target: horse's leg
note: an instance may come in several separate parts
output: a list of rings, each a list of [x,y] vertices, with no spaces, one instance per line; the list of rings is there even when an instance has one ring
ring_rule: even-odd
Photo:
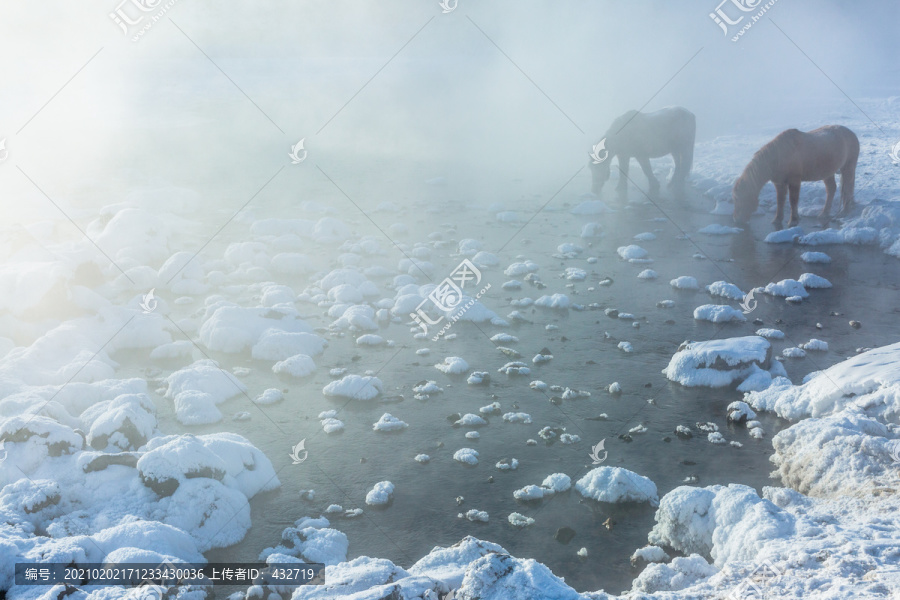
[[[685,182],[689,175],[692,168],[694,144],[693,135],[690,139],[685,141],[681,147],[672,153],[676,167],[668,187],[677,191],[683,191]]]
[[[857,164],[855,159],[851,164],[846,165],[841,171],[841,199],[842,207],[839,214],[844,217],[852,208],[854,204],[855,172]]]
[[[799,224],[800,220],[798,209],[799,202],[800,182],[798,181],[788,183],[789,198],[791,207],[791,218],[788,225],[789,227],[793,227]]]
[[[617,194],[621,200],[627,199],[628,177],[631,156],[619,155],[618,160],[618,166],[620,171],[617,186]]]
[[[837,186],[835,176],[832,175],[823,180],[826,188],[826,201],[820,216],[823,219],[829,219],[833,200]]]
[[[783,220],[785,200],[787,193],[787,183],[775,183],[777,203],[776,206],[776,213],[771,223],[775,225],[779,228],[781,228]]]
[[[646,154],[642,156],[636,157],[644,173],[648,180],[649,188],[649,194],[653,196],[657,195],[660,187],[659,181],[656,178],[653,173],[649,158]]]

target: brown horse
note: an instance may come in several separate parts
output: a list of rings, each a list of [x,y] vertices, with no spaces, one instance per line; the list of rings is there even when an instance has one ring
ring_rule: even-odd
[[[835,173],[841,172],[841,214],[846,214],[853,205],[855,173],[859,152],[859,142],[857,136],[848,128],[837,125],[830,125],[808,132],[791,129],[782,132],[758,151],[733,186],[734,220],[739,223],[745,223],[759,206],[759,193],[766,182],[772,181],[777,191],[777,211],[772,223],[781,228],[784,214],[785,197],[789,193],[791,208],[790,227],[799,224],[798,208],[800,184],[807,181],[824,181],[826,189],[826,202],[821,214],[822,218],[829,217],[836,188]]]
[[[621,115],[612,123],[603,139],[594,149],[589,163],[593,174],[592,191],[597,196],[610,176],[610,164],[613,156],[618,156],[618,164],[621,171],[617,186],[618,194],[624,198],[627,192],[629,165],[632,156],[637,160],[648,180],[652,196],[658,192],[660,185],[653,173],[649,159],[671,154],[675,162],[675,169],[668,187],[681,196],[684,183],[692,168],[696,124],[694,115],[682,107],[667,107],[651,113],[643,113],[633,110]]]

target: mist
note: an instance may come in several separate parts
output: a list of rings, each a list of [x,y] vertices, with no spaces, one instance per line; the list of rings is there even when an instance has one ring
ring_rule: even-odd
[[[836,596],[862,596],[897,561],[881,538],[900,529],[895,488],[900,323],[895,317],[900,255],[900,4],[894,0],[582,0],[529,2],[289,0],[219,3],[208,0],[50,0],[0,5],[0,493],[0,596],[31,600],[39,593],[12,579],[12,561],[101,557],[255,562],[277,554],[357,570],[336,579],[335,598],[353,594],[413,598],[508,599],[510,580],[521,600],[629,590],[688,598],[720,596],[767,560],[783,571],[778,598],[813,597],[825,583]],[[661,156],[635,154],[628,177],[618,163],[602,193],[592,194],[591,153],[618,116],[683,106],[697,118]],[[760,147],[786,129],[812,130],[843,124],[838,200],[833,169],[813,180],[762,173],[733,196],[734,182]],[[408,573],[422,558],[431,567],[427,586]],[[171,537],[146,537],[165,524]],[[788,192],[788,228],[779,217]]]
[[[434,177],[472,184],[469,194],[493,185],[490,194],[512,193],[511,180],[527,178],[529,189],[552,194],[585,163],[586,154],[615,117],[629,109],[684,105],[698,116],[698,141],[724,135],[792,127],[836,104],[857,111],[845,95],[885,94],[900,83],[896,63],[896,24],[900,10],[894,2],[779,2],[737,43],[731,42],[708,16],[714,7],[695,1],[674,6],[667,2],[461,3],[458,10],[442,15],[436,3],[275,2],[227,7],[181,0],[137,42],[130,41],[107,14],[113,10],[101,2],[78,8],[61,2],[5,6],[2,25],[3,132],[14,163],[47,186],[45,192],[74,208],[119,202],[132,184],[148,182],[192,189],[208,202],[224,202],[223,194],[234,193],[236,201],[254,192],[238,180],[263,183],[301,137],[317,166],[339,177],[352,177],[370,165],[390,180],[414,162]],[[44,201],[21,174],[8,167],[2,175],[6,202],[18,197],[17,209]],[[584,189],[585,172],[572,185]]]

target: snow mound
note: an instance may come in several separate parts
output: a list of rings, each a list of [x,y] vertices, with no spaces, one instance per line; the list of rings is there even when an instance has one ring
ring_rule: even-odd
[[[688,276],[681,276],[671,280],[670,285],[674,288],[678,289],[691,290],[698,290],[699,286],[697,281],[694,277]]]
[[[693,313],[694,319],[709,321],[713,323],[719,323],[736,321],[739,322],[745,322],[746,318],[741,311],[727,305],[714,305],[709,304],[703,305],[696,308]]]
[[[365,499],[366,505],[377,506],[387,504],[391,499],[394,492],[394,484],[389,481],[382,481],[375,484],[371,490],[367,494]]]
[[[809,295],[802,283],[793,279],[785,279],[775,283],[770,283],[762,290],[766,294],[785,297],[794,297],[807,298]]]
[[[323,394],[328,397],[340,397],[355,400],[372,400],[382,393],[383,389],[382,381],[378,378],[373,376],[362,376],[351,374],[344,376],[341,380],[332,381],[323,388]]]
[[[459,357],[446,357],[443,362],[434,365],[438,370],[446,374],[461,374],[466,372],[469,368],[468,363],[463,359]]]
[[[479,453],[473,449],[469,448],[462,448],[454,452],[453,459],[459,462],[470,465],[477,465]]]
[[[633,502],[648,502],[655,506],[659,500],[656,486],[650,479],[623,468],[606,466],[593,469],[576,482],[575,489],[584,496],[602,502],[614,503]]]
[[[710,224],[700,229],[698,232],[703,234],[714,235],[726,235],[740,233],[744,229],[718,224]]]
[[[373,430],[376,431],[386,432],[399,431],[408,428],[408,424],[388,413],[384,413],[377,422],[373,424]]]
[[[724,281],[718,281],[706,286],[706,290],[710,295],[722,297],[734,300],[743,300],[746,294],[735,285]]]
[[[771,343],[758,335],[733,338],[713,340],[704,342],[686,342],[681,345],[663,372],[668,379],[689,387],[703,386],[714,387],[723,387],[744,379],[754,372],[754,367],[765,369],[771,360]]]

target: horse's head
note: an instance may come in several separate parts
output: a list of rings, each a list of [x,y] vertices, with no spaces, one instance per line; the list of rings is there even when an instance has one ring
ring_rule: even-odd
[[[737,179],[734,185],[732,195],[734,207],[733,210],[733,218],[736,223],[747,223],[759,206],[759,196],[760,190],[757,186],[750,182],[746,176],[743,175]]]

